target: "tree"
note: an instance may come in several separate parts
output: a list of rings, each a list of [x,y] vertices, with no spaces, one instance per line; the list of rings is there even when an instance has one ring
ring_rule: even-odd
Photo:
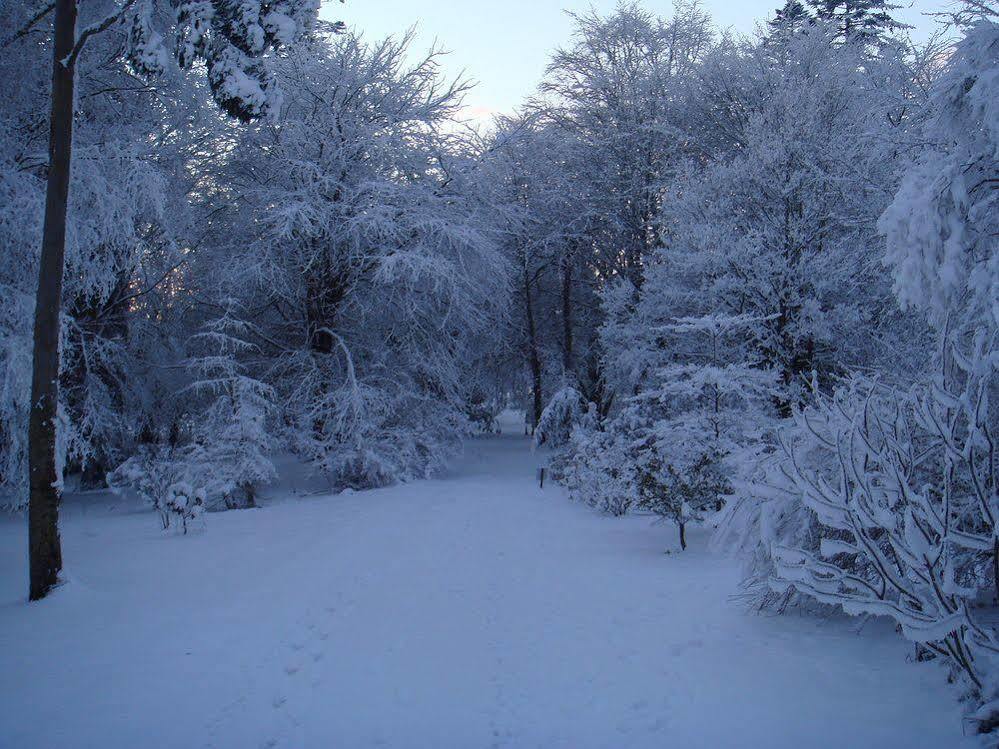
[[[676,525],[681,552],[687,549],[686,528],[688,523],[703,520],[705,511],[718,503],[718,498],[732,490],[719,468],[717,455],[704,452],[695,460],[685,466],[682,472],[671,464],[664,465],[661,458],[653,453],[649,453],[646,460],[637,467],[638,505],[643,508]]]
[[[239,360],[240,354],[255,353],[256,347],[244,339],[250,336],[245,326],[227,314],[208,323],[195,339],[201,353],[188,363],[195,377],[191,387],[205,405],[195,430],[194,438],[204,452],[206,462],[212,466],[212,476],[203,484],[207,490],[221,493],[227,507],[256,507],[256,491],[260,485],[278,477],[271,456],[276,446],[269,423],[276,409],[274,388],[246,374],[247,367]]]
[[[57,442],[60,319],[72,153],[76,64],[89,38],[126,19],[130,24],[128,55],[137,69],[146,74],[163,73],[168,62],[163,39],[171,33],[177,36],[176,59],[183,68],[204,60],[212,90],[219,107],[245,121],[274,111],[278,91],[272,84],[264,56],[273,48],[292,44],[313,26],[317,8],[311,0],[286,0],[266,6],[238,6],[219,0],[202,0],[182,5],[169,32],[162,34],[155,29],[156,22],[165,22],[153,0],[129,0],[76,34],[78,0],[54,0],[52,86],[50,116],[49,163],[35,319],[29,439],[29,520],[30,600],[42,599],[57,581],[62,562],[58,525],[58,507],[62,481]]]
[[[893,18],[892,12],[902,6],[887,0],[807,0],[808,4],[813,10],[817,18],[834,25],[840,39],[849,42],[870,43],[882,41],[887,35],[908,28]]]
[[[485,160],[492,219],[503,252],[515,271],[510,333],[511,347],[520,352],[529,378],[529,427],[536,428],[549,395],[561,386],[586,387],[577,372],[580,360],[587,358],[592,317],[587,311],[588,303],[592,303],[594,291],[586,269],[587,258],[579,246],[586,241],[588,215],[579,209],[585,198],[579,174],[579,145],[575,138],[538,115],[504,122],[489,144]]]
[[[996,305],[999,274],[996,258],[997,159],[996,72],[999,67],[999,24],[980,16],[956,46],[934,88],[922,134],[926,146],[917,153],[879,226],[888,241],[884,262],[893,272],[898,301],[923,313],[940,340],[932,371],[919,373],[916,385],[904,391],[856,374],[832,396],[817,393],[811,406],[795,414],[795,424],[781,431],[781,452],[761,493],[784,514],[806,519],[807,533],[787,533],[788,527],[768,522],[762,545],[773,548],[774,566],[770,583],[776,590],[795,590],[822,604],[838,606],[852,615],[887,615],[926,653],[945,660],[980,707],[971,715],[984,733],[999,725],[998,640],[995,629],[977,611],[987,589],[995,597],[999,578],[999,544],[996,533],[996,416],[990,404],[999,381],[995,352],[999,327]]]
[[[613,13],[603,18],[593,11],[573,16],[575,23],[573,44],[554,53],[541,89],[553,99],[547,108],[554,123],[575,135],[587,158],[580,159],[582,179],[589,183],[588,195],[597,243],[608,251],[592,261],[601,265],[602,278],[624,275],[639,289],[642,282],[642,256],[660,242],[658,224],[664,180],[682,152],[674,106],[713,38],[708,17],[695,2],[680,2],[671,18],[659,18],[633,2],[620,2]]]
[[[84,471],[83,481],[97,483],[113,462],[121,459],[155,409],[148,395],[171,376],[168,369],[143,363],[169,355],[178,297],[162,294],[164,287],[177,280],[186,259],[184,235],[191,233],[196,211],[186,198],[193,182],[198,149],[218,130],[218,118],[207,105],[208,99],[199,87],[178,89],[140,83],[118,53],[125,34],[117,27],[89,40],[90,52],[77,62],[77,98],[73,138],[75,163],[71,176],[73,199],[68,207],[61,323],[59,407],[62,413],[61,440],[66,472]],[[17,510],[27,505],[26,443],[30,395],[32,305],[37,287],[37,237],[41,231],[47,164],[44,141],[49,84],[38,72],[49,49],[36,41],[47,32],[37,27],[20,38],[0,44],[4,106],[0,119],[0,175],[5,195],[0,212],[0,233],[8,261],[0,269],[0,337],[3,341],[0,447],[4,467],[0,469],[0,502]],[[17,3],[0,4],[0,14],[12,28],[20,25]]]
[[[810,21],[812,17],[801,0],[787,0],[784,6],[776,10],[774,18],[767,22],[771,33],[786,33],[798,30]]]
[[[218,276],[217,296],[239,300],[240,321],[256,350],[245,361],[247,375],[275,389],[287,444],[336,488],[365,488],[425,477],[439,470],[457,449],[459,436],[467,429],[466,405],[475,381],[469,377],[500,327],[510,274],[489,228],[477,218],[483,211],[473,177],[480,164],[462,137],[444,126],[457,109],[466,83],[440,79],[435,49],[412,64],[405,62],[413,35],[368,43],[352,32],[315,40],[281,58],[275,75],[286,92],[280,125],[262,122],[241,130],[219,173],[226,190],[219,216],[227,236],[205,260]]]
[[[819,23],[787,39],[779,58],[764,43],[746,53],[760,72],[749,95],[750,110],[738,150],[724,152],[706,165],[692,161],[686,179],[680,180],[665,208],[666,247],[659,253],[674,275],[662,274],[649,306],[667,297],[679,317],[710,312],[750,316],[745,334],[752,343],[751,360],[778,373],[783,393],[776,397],[781,415],[788,416],[814,369],[824,381],[848,366],[864,365],[893,354],[889,347],[880,348],[866,326],[892,324],[899,333],[907,331],[906,321],[893,313],[890,303],[890,281],[880,269],[879,256],[866,248],[878,245],[877,218],[889,200],[900,160],[896,152],[880,146],[899,136],[888,115],[894,105],[894,90],[877,85],[882,71],[870,73],[864,51],[852,46],[830,44],[830,32]],[[683,309],[697,301],[693,311]]]
[[[540,122],[538,143],[547,143],[529,163],[533,189],[523,197],[530,218],[543,227],[533,255],[549,267],[538,279],[537,301],[557,324],[533,350],[553,349],[546,399],[563,386],[578,388],[603,418],[611,412],[615,396],[607,388],[606,358],[597,335],[605,312],[600,299],[606,288],[625,279],[636,291],[642,287],[644,257],[661,242],[660,212],[665,184],[691,142],[684,137],[677,113],[698,64],[714,38],[706,14],[694,3],[680,3],[672,16],[664,19],[644,10],[635,2],[621,2],[610,15],[602,16],[593,11],[572,16],[576,25],[571,43],[554,54],[532,112]],[[533,369],[547,374],[541,356]]]
[[[740,474],[740,462],[757,458],[751,447],[760,440],[760,432],[769,424],[774,396],[778,389],[774,372],[756,364],[746,343],[745,331],[756,321],[747,316],[734,316],[714,313],[696,317],[678,318],[663,328],[661,334],[669,337],[669,362],[653,373],[637,397],[656,402],[659,412],[650,431],[652,453],[669,456],[659,461],[680,487],[703,485],[703,476],[714,473],[718,478],[713,482],[723,490],[695,496],[692,488],[686,490],[691,507],[713,505],[720,509],[726,486]]]

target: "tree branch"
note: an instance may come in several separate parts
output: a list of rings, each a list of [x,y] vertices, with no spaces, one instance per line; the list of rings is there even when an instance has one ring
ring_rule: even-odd
[[[135,0],[127,0],[119,11],[108,16],[102,21],[96,24],[93,24],[83,29],[77,39],[73,49],[69,56],[62,60],[63,67],[72,68],[75,64],[77,59],[90,36],[104,32],[122,18],[127,10],[134,4]]]
[[[53,10],[55,6],[54,2],[51,2],[46,5],[37,13],[18,31],[11,37],[3,42],[0,49],[5,48],[12,44],[19,39],[27,35],[38,22],[39,22]]]

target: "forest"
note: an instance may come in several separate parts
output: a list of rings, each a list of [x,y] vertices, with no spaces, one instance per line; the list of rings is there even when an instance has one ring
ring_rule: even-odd
[[[476,123],[463,114],[471,79],[446,73],[444,46],[421,49],[415,29],[379,39],[337,20],[341,4],[299,0],[0,0],[0,498],[5,617],[11,652],[0,656],[0,746],[132,746],[129,732],[47,736],[41,712],[23,726],[8,697],[60,662],[31,660],[66,631],[94,628],[98,610],[127,616],[132,587],[159,587],[164,598],[224,569],[226,586],[297,585],[307,566],[332,565],[323,587],[360,574],[346,551],[317,549],[297,567],[283,565],[322,526],[363,567],[423,565],[446,577],[461,571],[422,555],[447,548],[481,521],[482,544],[534,533],[457,587],[479,588],[528,562],[602,581],[625,629],[639,601],[716,573],[709,614],[756,629],[807,626],[869,640],[885,660],[880,695],[918,694],[912,674],[932,685],[935,721],[954,746],[993,746],[999,735],[999,410],[999,147],[999,4],[986,0],[941,4],[932,35],[917,38],[889,0],[786,0],[746,35],[720,29],[703,3],[621,0],[613,10],[571,10],[572,34],[551,51],[544,77],[518,110]],[[511,733],[480,738],[459,697],[425,706],[424,723],[381,712],[385,744],[343,725],[305,728],[324,697],[313,687],[314,706],[264,744],[262,734],[219,733],[204,746],[666,746],[674,733],[575,735],[551,714],[506,713]],[[555,552],[579,526],[577,541],[621,528],[658,546],[618,577],[602,577],[600,551],[561,559]],[[779,746],[942,746],[911,728],[887,734],[857,719],[856,733],[771,744]],[[174,611],[187,650],[207,602],[188,590]],[[418,692],[436,681],[409,662],[393,678]],[[130,717],[140,727],[171,698],[166,686]],[[289,616],[317,593],[303,581],[298,596],[276,597]],[[170,619],[151,598],[141,614],[150,634]],[[590,648],[617,648],[611,621],[605,636],[578,629]],[[381,597],[358,619],[358,631],[382,626]],[[471,615],[460,597],[439,604],[459,622]],[[516,599],[525,614],[546,609],[540,594]],[[784,683],[786,718],[794,723],[794,680]],[[461,497],[482,491],[494,500],[460,510]],[[265,607],[243,602],[240,617],[266,620]],[[82,694],[57,692],[82,715],[89,709]],[[167,732],[150,746],[194,746]],[[203,658],[206,669],[228,645],[223,636]],[[697,620],[683,600],[666,617]],[[494,591],[484,608],[515,606]],[[742,746],[737,729],[713,746]],[[408,584],[384,580],[386,600]],[[423,526],[452,516],[420,542]],[[504,504],[514,493],[537,509]]]

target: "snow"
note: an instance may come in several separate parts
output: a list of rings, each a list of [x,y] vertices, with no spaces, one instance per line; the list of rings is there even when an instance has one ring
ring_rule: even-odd
[[[502,435],[476,440],[444,479],[331,497],[281,490],[264,493],[262,509],[212,514],[204,534],[164,537],[152,512],[126,503],[105,507],[92,496],[67,500],[62,528],[69,582],[41,603],[26,604],[25,521],[9,518],[0,524],[0,741],[3,747],[469,747],[896,747],[936,749],[978,745],[961,736],[960,710],[938,667],[907,661],[911,648],[886,627],[869,621],[858,635],[856,621],[753,614],[733,599],[740,574],[734,561],[707,553],[704,531],[692,531],[688,552],[665,554],[675,535],[644,517],[609,518],[566,500],[563,489],[536,485],[536,467],[545,457],[522,437],[522,417],[507,413]]]

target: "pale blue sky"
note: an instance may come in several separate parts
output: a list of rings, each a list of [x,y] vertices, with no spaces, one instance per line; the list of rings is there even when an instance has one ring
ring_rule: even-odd
[[[569,39],[571,24],[563,9],[584,10],[592,6],[602,11],[611,11],[617,0],[347,0],[346,4],[324,0],[323,14],[326,18],[343,20],[373,38],[396,34],[413,25],[418,27],[416,46],[422,51],[436,40],[450,52],[445,62],[445,71],[449,76],[462,72],[479,83],[465,100],[467,115],[486,119],[491,112],[511,112],[532,92],[542,76],[551,50]],[[718,27],[746,33],[752,32],[757,21],[768,18],[783,0],[703,0],[702,4],[712,15]],[[923,15],[926,11],[939,11],[948,6],[948,0],[899,0],[900,4],[913,4],[899,13],[902,20],[915,26],[917,35],[925,38],[935,23]],[[672,7],[671,0],[646,0],[645,7],[666,14]]]

